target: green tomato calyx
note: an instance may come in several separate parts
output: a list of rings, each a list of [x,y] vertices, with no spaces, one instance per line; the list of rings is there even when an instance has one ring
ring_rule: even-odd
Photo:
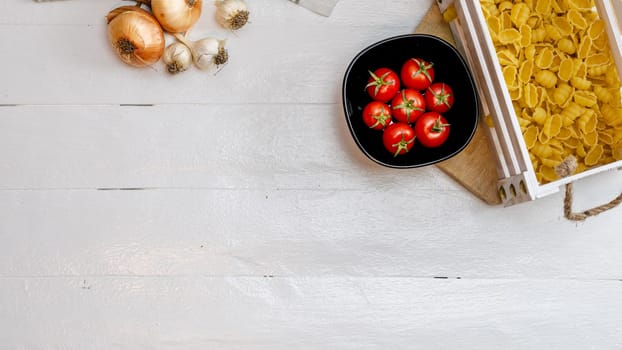
[[[385,81],[386,77],[391,73],[387,72],[383,74],[383,75],[379,77],[374,73],[372,71],[368,71],[373,80],[366,85],[365,88],[366,89],[372,86],[375,86],[374,92],[374,96],[377,96],[379,91],[382,86],[386,86],[393,85],[395,81]]]
[[[431,88],[428,88],[428,92],[432,94],[438,103],[436,103],[437,107],[439,105],[444,105],[448,108],[452,107],[449,103],[449,99],[452,95],[449,93],[445,91],[445,84],[441,84],[441,90],[439,93],[435,93]]]
[[[371,128],[375,128],[379,125],[382,125],[383,128],[387,126],[389,123],[391,119],[391,115],[388,113],[386,113],[384,108],[383,108],[380,114],[372,116],[372,117],[375,121],[375,123],[369,127]]]
[[[416,62],[419,68],[412,76],[412,78],[416,77],[417,75],[422,74],[427,78],[429,82],[432,82],[433,80],[429,72],[431,68],[433,68],[434,63],[430,63],[426,64],[426,62],[422,60],[414,58],[411,59],[415,62]]]
[[[432,132],[439,133],[444,131],[446,127],[450,126],[450,124],[444,123],[441,120],[441,118],[440,115],[434,123],[431,129]]]
[[[403,150],[406,154],[409,150],[407,146],[415,141],[415,137],[414,137],[410,140],[406,140],[404,133],[402,131],[401,135],[401,139],[398,143],[392,144],[392,147],[396,147],[396,150],[393,157],[397,157]]]
[[[424,109],[420,108],[415,105],[415,101],[411,99],[410,100],[406,98],[405,93],[406,92],[402,91],[402,103],[398,105],[391,107],[394,109],[403,109],[406,114],[407,118],[407,123],[411,123],[410,119],[412,111],[424,111]]]

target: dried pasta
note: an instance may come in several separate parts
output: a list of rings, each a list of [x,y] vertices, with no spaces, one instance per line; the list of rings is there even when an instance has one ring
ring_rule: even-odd
[[[609,47],[604,21],[599,18],[593,0],[480,0],[481,5],[513,105],[538,181],[545,183],[556,180],[558,176],[554,170],[567,156],[574,155],[578,161],[577,172],[622,159],[622,107],[620,90],[622,86]]]

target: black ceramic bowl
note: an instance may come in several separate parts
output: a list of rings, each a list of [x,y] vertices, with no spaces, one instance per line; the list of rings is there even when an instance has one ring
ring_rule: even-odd
[[[382,165],[395,168],[409,168],[426,166],[448,159],[462,151],[472,139],[478,123],[478,98],[471,74],[465,61],[457,50],[447,42],[435,36],[423,34],[408,34],[385,39],[366,48],[353,59],[346,71],[343,83],[343,105],[347,122],[352,135],[358,146],[367,157]],[[443,114],[451,125],[449,139],[438,148],[425,148],[416,141],[410,152],[396,157],[384,148],[382,141],[382,131],[372,130],[365,125],[362,118],[362,110],[372,100],[365,90],[369,76],[368,72],[384,66],[394,70],[399,76],[401,67],[408,59],[415,57],[421,58],[434,64],[435,72],[435,82],[444,82],[453,88],[455,101],[453,107],[447,112]]]

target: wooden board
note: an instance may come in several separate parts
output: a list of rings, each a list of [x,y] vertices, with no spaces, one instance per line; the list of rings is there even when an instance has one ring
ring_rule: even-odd
[[[491,205],[495,205],[501,203],[497,190],[497,184],[498,176],[496,168],[496,159],[495,150],[491,145],[485,130],[485,125],[481,121],[473,139],[469,145],[459,154],[448,160],[437,165],[437,167],[454,179],[479,198]],[[432,5],[414,32],[435,35],[444,39],[455,46],[455,41],[448,25],[443,19],[438,6]]]

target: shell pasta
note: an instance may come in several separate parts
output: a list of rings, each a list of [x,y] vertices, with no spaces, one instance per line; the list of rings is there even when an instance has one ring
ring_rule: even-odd
[[[542,184],[557,180],[555,169],[564,159],[572,155],[578,160],[577,172],[622,159],[622,106],[620,92],[621,85],[610,49],[604,22],[599,17],[593,0],[479,0],[491,36],[509,93],[538,181]]]

